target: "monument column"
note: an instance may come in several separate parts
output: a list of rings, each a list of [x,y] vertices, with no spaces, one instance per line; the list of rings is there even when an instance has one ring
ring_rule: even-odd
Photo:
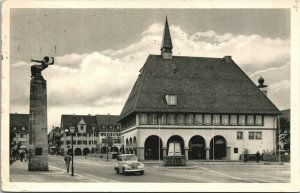
[[[30,119],[29,150],[29,154],[28,171],[48,171],[48,150],[47,127],[47,87],[46,80],[44,80],[42,76],[38,77],[31,78],[30,87]]]
[[[49,171],[48,160],[48,150],[47,127],[47,85],[46,81],[43,77],[41,72],[49,66],[54,64],[54,59],[52,56],[52,62],[50,62],[49,57],[45,56],[43,60],[32,60],[30,61],[40,63],[40,65],[32,65],[31,68],[30,94],[30,107],[29,112],[30,116],[29,125],[29,148],[28,171]]]

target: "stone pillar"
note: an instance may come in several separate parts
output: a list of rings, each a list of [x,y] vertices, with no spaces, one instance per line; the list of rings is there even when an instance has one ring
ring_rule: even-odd
[[[226,158],[227,160],[231,160],[231,147],[226,147]]]
[[[144,147],[137,147],[137,155],[138,159],[142,161],[143,160],[145,160],[144,153]]]
[[[163,157],[167,155],[167,147],[163,147],[162,150],[163,148]]]
[[[188,161],[189,160],[188,155],[188,153],[189,147],[186,147],[184,148],[186,160]]]
[[[31,79],[30,86],[30,109],[29,132],[29,150],[28,171],[49,171],[48,162],[48,150],[47,127],[47,87],[46,80],[44,80],[42,76],[37,76]]]
[[[206,160],[209,160],[210,148],[208,147],[205,148],[206,152]]]

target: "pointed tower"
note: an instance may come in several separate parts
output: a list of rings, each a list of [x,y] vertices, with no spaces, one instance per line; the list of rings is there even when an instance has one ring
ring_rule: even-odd
[[[169,29],[167,17],[166,16],[165,25],[162,41],[161,46],[161,54],[164,60],[165,59],[172,59],[172,47],[173,49],[171,37]]]

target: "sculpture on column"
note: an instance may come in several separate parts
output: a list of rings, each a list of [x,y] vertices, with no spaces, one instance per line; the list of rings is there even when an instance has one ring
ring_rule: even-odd
[[[54,63],[54,59],[55,58],[51,57],[52,61],[51,64],[48,56],[45,56],[43,60],[35,60],[31,59],[31,62],[37,62],[42,64],[38,65],[40,64],[32,65],[31,68],[31,78],[38,77],[38,76],[42,77],[41,72],[42,71],[48,67],[48,65],[53,65]]]

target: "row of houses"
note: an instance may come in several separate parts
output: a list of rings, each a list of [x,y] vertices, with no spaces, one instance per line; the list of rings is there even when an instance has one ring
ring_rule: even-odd
[[[124,105],[120,116],[104,115],[61,115],[61,148],[64,152],[70,144],[70,134],[63,132],[68,128],[75,127],[74,145],[75,155],[79,155],[94,152],[97,144],[105,152],[105,148],[100,146],[106,144],[107,135],[115,139],[113,151],[132,153],[136,154],[140,160],[161,158],[167,154],[170,142],[179,142],[181,150],[187,159],[203,159],[207,160],[216,159],[238,160],[246,148],[251,153],[275,150],[276,146],[276,138],[277,118],[280,112],[277,108],[267,97],[267,88],[262,77],[258,80],[258,86],[243,72],[230,56],[219,58],[173,56],[172,51],[173,47],[167,19],[166,18],[160,55],[149,55]]]

